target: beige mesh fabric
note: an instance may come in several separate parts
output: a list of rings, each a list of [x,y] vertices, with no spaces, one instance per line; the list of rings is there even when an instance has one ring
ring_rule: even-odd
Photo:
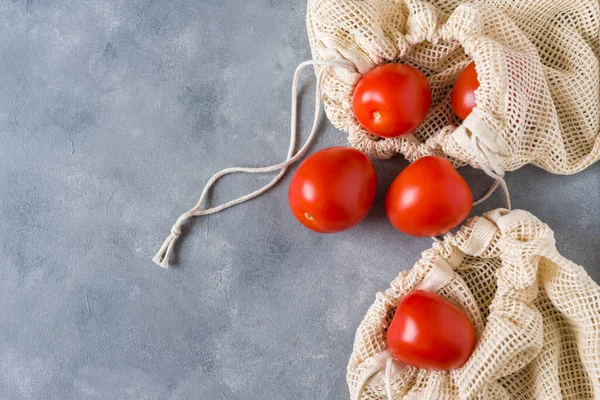
[[[344,59],[353,62],[358,72],[338,68],[328,74],[323,85],[323,99],[328,117],[336,127],[347,132],[353,146],[374,157],[387,158],[401,152],[411,161],[424,155],[445,153],[458,164],[480,165],[492,156],[503,171],[514,170],[530,162],[553,173],[571,174],[582,170],[600,158],[600,89],[599,78],[600,36],[600,8],[598,0],[481,0],[474,2],[455,0],[308,0],[307,26],[313,58],[325,60]],[[353,88],[362,74],[381,64],[392,61],[407,63],[417,67],[428,76],[432,90],[432,108],[427,119],[414,134],[394,139],[379,139],[367,133],[354,118],[351,101]],[[471,60],[475,61],[480,84],[476,94],[477,107],[463,123],[454,116],[449,103],[449,95],[455,78]],[[483,147],[484,160],[476,158],[478,147]]]
[[[600,399],[600,288],[581,267],[562,257],[556,249],[552,230],[529,213],[521,210],[495,210],[482,217],[471,218],[455,235],[450,234],[423,254],[412,270],[401,273],[384,293],[379,293],[357,331],[347,374],[347,379],[352,399],[541,399]],[[451,372],[431,372],[404,365],[388,353],[385,342],[386,329],[398,304],[405,294],[416,288],[437,292],[464,310],[474,323],[478,339],[474,353],[462,368]]]

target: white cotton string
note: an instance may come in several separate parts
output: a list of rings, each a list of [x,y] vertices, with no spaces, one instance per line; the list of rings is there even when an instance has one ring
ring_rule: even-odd
[[[235,167],[225,169],[212,176],[205,186],[198,201],[194,207],[179,217],[171,229],[171,233],[166,239],[158,252],[152,259],[155,263],[165,268],[169,268],[169,260],[173,252],[174,246],[181,233],[181,226],[192,217],[213,214],[261,195],[274,186],[284,175],[288,167],[304,155],[308,149],[317,131],[320,117],[321,105],[321,88],[322,80],[327,68],[323,68],[319,74],[316,82],[314,120],[311,131],[305,143],[295,155],[294,152],[297,134],[297,104],[299,75],[305,67],[318,65],[322,66],[355,70],[355,66],[347,60],[333,60],[329,61],[319,60],[309,60],[300,64],[295,71],[292,88],[291,121],[291,128],[290,143],[286,160],[278,164],[264,167]],[[254,173],[274,172],[279,171],[278,175],[271,181],[261,188],[251,193],[217,206],[206,209],[201,209],[209,191],[218,179],[226,175],[239,172]]]
[[[503,179],[504,173],[496,158],[489,150],[486,146],[481,144],[477,136],[472,134],[471,139],[472,148],[478,163],[482,170],[489,176],[496,180],[495,182],[485,195],[473,203],[473,205],[477,205],[488,199],[491,196],[498,186],[502,187],[505,198],[507,209],[511,209],[510,195],[505,180]]]
[[[487,200],[495,191],[499,185],[499,181],[495,180],[491,187],[488,190],[482,197],[477,200],[473,202],[473,206],[479,205],[480,204]]]
[[[393,400],[393,394],[391,384],[391,377],[392,371],[393,361],[390,357],[386,362],[385,377],[385,384],[386,392],[388,400]]]

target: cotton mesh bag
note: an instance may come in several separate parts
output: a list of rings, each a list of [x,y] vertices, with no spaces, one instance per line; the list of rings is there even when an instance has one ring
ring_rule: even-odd
[[[552,230],[527,211],[499,209],[469,220],[456,234],[448,234],[426,251],[410,271],[402,272],[385,292],[378,293],[357,331],[347,373],[347,380],[352,399],[366,400],[419,399],[600,399],[600,288],[586,273],[583,268],[562,257],[556,249]],[[415,288],[436,292],[462,309],[473,322],[477,336],[476,348],[467,363],[459,369],[445,372],[427,371],[404,365],[387,351],[385,338],[387,329],[397,306],[405,295]]]
[[[477,1],[437,0],[308,0],[307,26],[313,58],[320,60],[343,60],[351,62],[354,69],[334,68],[327,72],[323,81],[323,100],[328,118],[338,128],[347,132],[351,145],[374,157],[387,158],[401,152],[410,162],[427,154],[446,155],[457,165],[470,164],[499,175],[531,163],[553,173],[572,174],[582,170],[600,158],[600,106],[599,73],[600,41],[600,8],[598,0],[483,0]],[[428,77],[432,92],[432,108],[424,123],[410,135],[388,139],[378,138],[368,133],[358,122],[352,113],[352,95],[354,87],[362,75],[377,66],[389,62],[400,62],[415,66]],[[480,86],[476,93],[476,107],[463,123],[454,116],[449,99],[452,86],[457,76],[471,61],[475,62]]]

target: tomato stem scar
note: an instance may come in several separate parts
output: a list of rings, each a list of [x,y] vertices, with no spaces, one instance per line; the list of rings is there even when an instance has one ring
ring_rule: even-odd
[[[373,111],[373,118],[377,120],[380,119],[381,115],[379,111],[375,111],[374,113]]]
[[[313,217],[307,212],[304,213],[305,218],[309,220],[313,220]]]

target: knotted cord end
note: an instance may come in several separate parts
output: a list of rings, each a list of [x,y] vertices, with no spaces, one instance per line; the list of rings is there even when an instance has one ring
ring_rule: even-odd
[[[169,268],[169,261],[171,256],[173,252],[174,246],[177,240],[181,234],[181,229],[178,221],[171,229],[171,233],[164,242],[160,249],[157,253],[152,259],[155,263],[163,268]]]

